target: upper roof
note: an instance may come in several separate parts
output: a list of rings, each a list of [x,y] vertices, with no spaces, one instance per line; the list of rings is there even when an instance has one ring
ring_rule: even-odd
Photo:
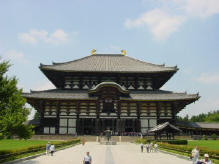
[[[80,59],[62,63],[54,63],[51,65],[45,65],[41,64],[40,67],[41,70],[51,70],[65,72],[121,72],[128,73],[135,72],[143,73],[164,72],[175,72],[179,69],[176,66],[172,67],[165,67],[165,65],[159,65],[153,64],[135,59],[127,56],[126,55],[116,54],[94,54],[96,55],[92,55],[81,58]]]

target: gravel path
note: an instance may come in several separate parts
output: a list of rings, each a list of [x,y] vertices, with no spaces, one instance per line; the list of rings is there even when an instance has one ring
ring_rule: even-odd
[[[21,162],[21,164],[82,164],[82,161],[84,156],[87,151],[89,151],[91,155],[93,160],[93,164],[148,164],[184,164],[191,164],[192,162],[170,155],[158,152],[159,153],[145,153],[147,152],[141,153],[140,150],[140,146],[138,145],[133,144],[129,143],[118,143],[118,145],[100,145],[99,143],[95,142],[89,142],[84,145],[86,146],[79,145],[63,150],[56,152],[55,152],[54,156],[52,156],[44,155],[28,161]]]

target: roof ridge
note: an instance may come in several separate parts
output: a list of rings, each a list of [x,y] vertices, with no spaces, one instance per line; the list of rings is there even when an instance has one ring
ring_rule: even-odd
[[[90,55],[88,56],[87,56],[77,59],[65,62],[59,62],[61,63],[56,62],[52,62],[53,65],[56,65],[67,64],[78,61],[83,60],[86,58],[88,58],[92,56]],[[51,65],[44,65],[47,66],[53,66]]]
[[[90,55],[77,59],[65,62],[52,62],[53,66],[54,65],[66,64],[78,61],[83,60],[90,57],[95,56],[123,56],[125,55],[117,54],[96,54],[94,55]]]

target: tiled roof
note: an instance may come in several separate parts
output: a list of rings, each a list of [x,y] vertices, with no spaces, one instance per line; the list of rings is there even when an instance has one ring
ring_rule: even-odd
[[[165,67],[165,65],[157,65],[138,60],[124,55],[118,54],[97,54],[95,55],[87,56],[83,58],[76,60],[68,62],[62,63],[53,63],[53,65],[45,65],[41,64],[40,67],[43,70],[50,70],[66,72],[118,72],[137,72],[142,73],[163,72],[175,72],[179,69],[176,67]]]
[[[121,97],[121,101],[122,100],[126,99],[131,100],[156,100],[196,100],[199,98],[198,94],[197,94],[175,93],[167,91],[163,91],[159,90],[160,91],[130,91],[130,97]],[[23,97],[27,98],[42,99],[64,99],[68,100],[77,99],[97,99],[94,97],[89,97],[88,91],[84,90],[67,90],[53,89],[55,90],[36,91],[31,91],[31,93],[23,93]]]
[[[150,133],[151,132],[155,132],[160,131],[168,127],[171,127],[169,128],[173,129],[177,131],[181,131],[181,130],[168,122],[164,122],[166,123],[160,124],[158,125],[148,131]]]
[[[134,91],[130,93],[130,98],[132,99],[143,100],[147,99],[145,100],[181,100],[198,99],[199,97],[199,95],[197,94],[178,93],[176,93],[168,91],[164,91],[158,90],[160,91]]]
[[[177,121],[176,124],[180,127],[195,128],[211,129],[219,129],[219,123],[214,123],[200,122],[187,122]]]
[[[42,99],[64,99],[68,100],[75,99],[88,99],[89,97],[87,91],[83,90],[78,91],[68,90],[52,89],[54,90],[37,91],[31,91],[31,93],[22,93],[23,97],[27,98]]]

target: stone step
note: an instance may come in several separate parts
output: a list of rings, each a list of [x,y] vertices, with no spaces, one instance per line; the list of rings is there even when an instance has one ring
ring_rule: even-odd
[[[98,142],[100,139],[100,137],[98,136],[87,135],[79,136],[76,137],[72,135],[33,135],[31,139],[36,140],[70,140],[76,138],[80,138],[81,140],[85,140],[87,142]],[[111,136],[111,140],[112,140],[116,142],[134,142],[140,137],[138,136]],[[106,137],[104,136],[102,137],[105,138],[106,141]]]

